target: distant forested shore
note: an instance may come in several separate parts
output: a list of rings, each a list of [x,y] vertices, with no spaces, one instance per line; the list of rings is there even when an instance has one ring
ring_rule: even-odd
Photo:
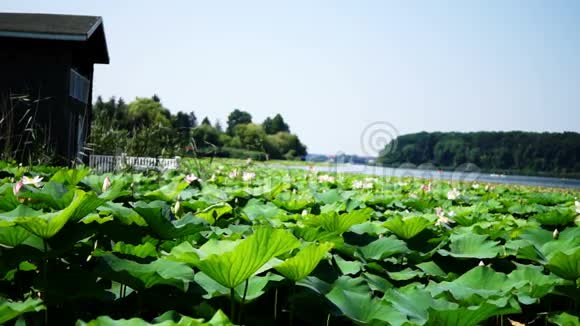
[[[513,174],[554,176],[563,177],[580,178],[580,133],[573,132],[551,133],[545,132],[541,133],[535,132],[510,131],[506,132],[422,132],[399,136],[389,144],[381,154],[377,160],[377,164],[394,167],[398,167],[404,164],[421,165],[431,164],[438,168],[446,170],[452,170],[468,163],[473,164],[482,171]]]

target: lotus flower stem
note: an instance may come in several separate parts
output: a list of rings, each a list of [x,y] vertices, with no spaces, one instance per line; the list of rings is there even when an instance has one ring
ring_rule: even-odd
[[[235,292],[234,288],[230,288],[230,315],[232,319],[235,318]]]
[[[290,302],[290,306],[289,325],[292,326],[293,324],[294,315],[295,305],[294,303],[296,291],[296,284],[297,283],[293,282],[291,288]]]
[[[245,301],[247,293],[249,282],[249,277],[245,282],[244,290],[243,294],[240,308],[238,316],[238,323],[240,324],[242,323],[242,319]]]
[[[276,287],[274,297],[274,319],[276,322],[277,318],[277,312],[278,296],[278,290]]]
[[[48,282],[47,276],[48,276],[47,270],[48,266],[48,246],[47,241],[44,237],[43,240],[44,254],[43,265],[43,269],[42,274],[44,286],[43,285],[44,294],[43,292],[43,297],[42,299],[46,302],[47,297],[46,294],[47,294]],[[48,325],[48,304],[46,304],[46,308],[44,311],[44,325]]]

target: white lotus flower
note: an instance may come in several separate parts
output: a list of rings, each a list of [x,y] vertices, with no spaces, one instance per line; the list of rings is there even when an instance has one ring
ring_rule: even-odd
[[[247,181],[245,182],[252,180],[256,177],[256,174],[253,172],[244,172],[242,176],[243,181]]]
[[[39,187],[41,186],[41,182],[43,179],[43,177],[35,176],[34,178],[30,178],[26,176],[23,176],[21,182],[25,185],[33,185],[38,188]]]
[[[252,164],[252,159],[251,158],[247,158],[246,163],[248,165]]]
[[[452,219],[448,218],[453,216],[456,214],[453,212],[448,213],[449,217],[445,216],[444,210],[440,207],[436,207],[438,208],[435,208],[436,214],[438,218],[435,224],[437,226],[444,226],[450,229],[449,224],[456,223]]]
[[[440,216],[436,222],[435,225],[437,226],[441,225],[449,228],[449,224],[455,223],[456,222],[452,220],[447,217],[443,216]]]
[[[429,184],[422,184],[421,186],[421,190],[424,192],[430,192],[432,188],[432,187],[431,183],[427,183]]]
[[[450,224],[455,223],[455,222],[447,217],[443,216],[439,217],[435,224],[437,226],[441,225],[442,226],[448,226]]]
[[[455,188],[451,189],[453,190],[448,191],[447,196],[448,199],[450,200],[454,200],[458,198],[461,195],[459,191]]]
[[[318,176],[318,181],[321,182],[327,182],[332,183],[336,180],[335,179],[333,176],[325,175],[320,175],[322,176]]]
[[[110,179],[109,176],[106,176],[103,182],[102,188],[102,192],[105,192],[110,188],[111,184],[112,184]]]
[[[372,189],[374,186],[374,181],[369,181],[373,179],[366,178],[365,181],[359,180],[355,180],[352,184],[352,188],[355,189]]]
[[[305,209],[304,209],[301,214],[303,216],[307,216],[308,215],[308,211]]]
[[[230,172],[228,176],[229,176],[229,178],[233,179],[239,176],[239,172],[236,170],[234,170]]]
[[[472,187],[474,189],[479,189],[480,187],[480,185],[476,183],[477,184],[473,184]]]
[[[575,201],[575,207],[576,213],[580,214],[580,203],[579,201]]]

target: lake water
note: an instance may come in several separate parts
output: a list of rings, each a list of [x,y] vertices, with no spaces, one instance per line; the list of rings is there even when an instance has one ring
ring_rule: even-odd
[[[349,173],[389,177],[411,177],[427,179],[474,182],[487,182],[509,184],[514,184],[535,186],[569,188],[580,189],[580,179],[573,179],[546,177],[511,175],[502,175],[486,173],[454,171],[428,170],[414,169],[394,168],[348,164],[330,164],[328,165],[318,165],[314,167],[315,171],[326,172]],[[309,169],[309,165],[299,166],[291,166],[269,165],[276,168]]]

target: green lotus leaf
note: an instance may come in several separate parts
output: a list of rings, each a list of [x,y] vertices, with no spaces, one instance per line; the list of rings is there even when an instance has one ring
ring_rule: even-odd
[[[16,219],[23,216],[27,216],[34,217],[39,216],[43,214],[43,212],[38,210],[38,211],[24,205],[19,205],[14,209],[8,212],[0,213],[0,227],[5,227],[12,226],[16,224]]]
[[[178,220],[170,221],[170,208],[163,202],[155,201],[150,203],[138,202],[135,205],[134,210],[144,219],[151,230],[156,236],[162,239],[169,240],[197,233],[203,230],[207,230],[208,226],[205,220],[196,218],[189,214]]]
[[[62,210],[70,204],[75,195],[75,191],[66,187],[64,184],[50,181],[46,183],[40,190],[33,187],[27,187],[28,191],[21,191],[18,196],[20,198],[28,198],[40,203],[45,206],[55,210]]]
[[[157,251],[154,245],[149,242],[143,244],[135,245],[129,244],[122,242],[116,242],[113,248],[113,252],[115,252],[123,254],[130,255],[142,258],[149,257],[157,257]]]
[[[254,233],[247,238],[241,241],[233,250],[220,254],[212,254],[204,258],[197,263],[198,268],[219,283],[228,288],[234,288],[250,277],[266,264],[271,259],[289,251],[299,246],[299,242],[296,238],[286,231],[269,227],[257,227]]]
[[[568,208],[557,208],[559,209],[554,209],[534,215],[533,218],[541,224],[544,225],[558,226],[558,225],[562,226],[571,224],[575,219],[577,214],[575,213],[574,209]]]
[[[548,321],[555,324],[559,326],[580,326],[580,318],[577,316],[572,315],[565,312],[555,315],[551,315],[548,319]]]
[[[21,204],[20,203],[13,193],[13,185],[8,183],[4,184],[0,184],[0,212],[4,212],[11,211]]]
[[[483,266],[479,266],[470,270],[452,282],[431,283],[428,288],[434,298],[444,292],[450,293],[454,300],[463,301],[470,304],[479,304],[482,297],[486,298],[502,296],[511,289],[511,285],[508,281],[507,275],[495,271],[489,267]]]
[[[549,293],[558,285],[562,284],[562,280],[552,274],[548,275],[544,274],[542,266],[524,265],[516,263],[517,269],[508,274],[508,281],[511,283],[511,287],[515,288],[519,301],[524,304],[531,304],[536,302]]]
[[[252,198],[248,202],[242,210],[243,214],[251,221],[255,220],[260,219],[270,220],[282,215],[286,215],[286,212],[270,202],[265,203],[258,199]]]
[[[232,326],[234,325],[222,311],[218,310],[210,320],[206,322],[202,319],[196,319],[171,312],[167,312],[150,323],[140,318],[122,319],[115,320],[108,316],[101,316],[87,323],[82,321],[77,321],[76,326]]]
[[[451,326],[473,326],[477,325],[493,316],[511,314],[522,311],[516,301],[512,299],[503,298],[495,301],[486,301],[479,305],[467,306],[462,306],[452,303],[445,303],[429,308],[429,319],[426,325],[433,326],[438,326],[442,325]]]
[[[158,200],[168,202],[173,202],[180,194],[184,190],[190,185],[184,181],[174,182],[171,183],[151,191],[145,193],[144,196],[145,197],[152,200]]]
[[[128,225],[135,224],[139,226],[147,226],[147,222],[136,212],[132,209],[124,206],[120,203],[115,203],[110,201],[105,203],[97,209],[101,213],[110,214],[117,220],[124,224]]]
[[[32,234],[25,229],[19,226],[13,225],[15,226],[0,227],[0,244],[9,247],[15,247],[21,244],[29,238]]]
[[[392,325],[403,325],[407,320],[402,314],[382,300],[370,297],[370,289],[366,286],[363,278],[351,279],[343,276],[334,283],[332,289],[325,296],[331,302],[347,317],[356,322],[364,324],[379,321],[386,322]]]
[[[410,280],[417,277],[421,277],[424,276],[424,272],[414,270],[409,268],[407,268],[400,271],[394,272],[387,272],[387,275],[388,273],[390,279],[397,281],[405,281]]]
[[[210,206],[206,208],[201,212],[195,214],[195,217],[204,219],[211,224],[214,224],[217,219],[226,214],[232,212],[232,208],[229,204],[225,203],[219,203]]]
[[[398,254],[406,253],[410,252],[405,242],[400,240],[393,236],[388,237],[384,237],[374,241],[363,247],[360,247],[359,250],[360,254],[366,259],[379,260]]]
[[[338,255],[334,255],[334,259],[336,263],[336,264],[342,273],[342,274],[346,275],[351,274],[356,274],[362,270],[363,266],[363,264],[359,261],[349,261],[345,260],[339,256]]]
[[[433,303],[433,299],[430,293],[421,288],[417,288],[416,286],[410,286],[398,289],[393,288],[386,290],[383,300],[390,303],[393,307],[402,314],[405,315],[410,322],[420,325],[424,324],[428,319],[428,310]]]
[[[550,271],[559,276],[565,279],[575,281],[580,278],[580,247],[576,247],[564,251],[560,251],[556,252],[550,257],[548,262],[546,266]]]
[[[320,244],[309,244],[298,252],[295,256],[288,259],[274,268],[287,278],[295,282],[304,278],[310,274],[316,267],[322,258],[330,251],[333,246],[333,243],[324,243]]]
[[[42,304],[42,299],[37,299],[29,298],[24,301],[18,301],[16,302],[0,297],[0,324],[2,324],[28,312],[36,312],[46,309]]]
[[[449,246],[450,251],[443,249],[439,250],[438,253],[444,256],[450,256],[458,258],[474,258],[478,259],[493,258],[497,256],[501,251],[501,247],[498,246],[499,242],[487,240],[489,236],[470,233],[462,233],[460,234],[453,234],[449,237],[451,242]]]
[[[35,212],[28,210],[25,215],[22,215],[15,220],[16,223],[35,235],[45,239],[53,237],[57,233],[64,227],[67,222],[76,222],[94,210],[103,203],[103,200],[98,198],[93,193],[86,193],[78,189],[71,204],[61,211],[46,213],[39,215]]]
[[[386,221],[383,225],[399,237],[403,239],[411,239],[433,223],[432,222],[422,217],[418,216],[408,217],[404,218],[397,216]]]
[[[270,281],[278,282],[283,280],[283,277],[272,273],[268,273],[264,276],[253,276],[248,279],[248,286],[246,291],[246,281],[234,288],[235,297],[237,301],[241,302],[245,291],[245,302],[250,302],[258,298],[265,293],[266,287]],[[220,284],[202,272],[198,272],[194,278],[196,283],[200,285],[207,293],[202,297],[205,299],[209,299],[221,296],[230,296],[230,289]]]
[[[312,196],[302,193],[281,192],[283,193],[279,193],[273,201],[274,204],[279,207],[286,210],[295,212],[303,209],[315,201]]]
[[[87,168],[75,168],[73,169],[61,169],[56,172],[50,179],[51,182],[66,184],[73,186],[75,186],[83,180],[91,171]]]
[[[345,214],[329,213],[322,214],[314,216],[310,216],[305,220],[305,224],[315,227],[319,226],[327,231],[341,234],[349,230],[354,225],[362,223],[368,220],[371,216],[373,210],[369,208],[359,210],[355,210]]]
[[[337,189],[331,189],[320,193],[316,193],[314,196],[318,202],[325,204],[332,204],[338,202],[344,202],[345,200],[341,194]]]
[[[149,288],[158,285],[170,285],[186,291],[190,282],[194,280],[194,273],[192,269],[183,263],[165,259],[159,259],[147,264],[143,264],[130,260],[120,258],[110,253],[98,251],[92,254],[100,260],[103,272],[102,275],[107,278],[128,285],[132,288],[137,289]]]
[[[432,261],[427,261],[429,262],[425,262],[417,264],[416,267],[420,269],[422,271],[427,275],[434,277],[445,278],[447,277],[447,275],[436,263]]]

